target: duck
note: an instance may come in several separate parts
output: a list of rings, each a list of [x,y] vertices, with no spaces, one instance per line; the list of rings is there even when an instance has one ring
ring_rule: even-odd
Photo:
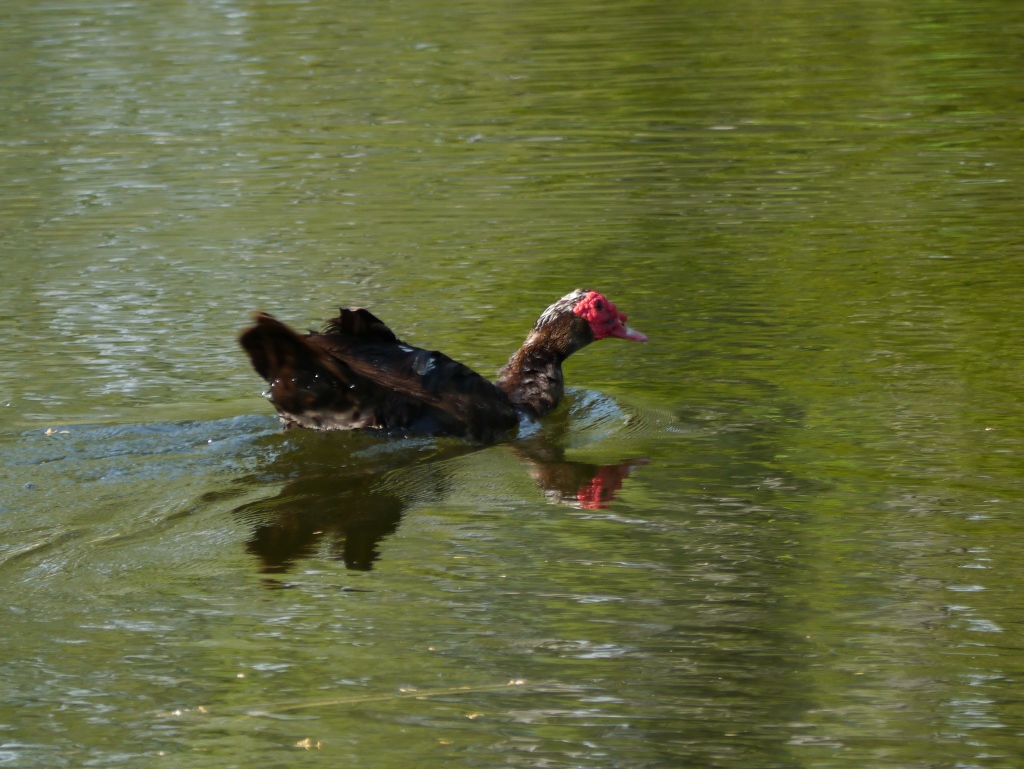
[[[266,394],[278,412],[285,428],[300,427],[314,430],[369,430],[389,434],[447,435],[490,444],[510,434],[524,421],[536,421],[555,409],[564,395],[563,362],[570,356],[593,342],[608,338],[647,342],[647,336],[626,326],[627,317],[605,295],[595,290],[576,289],[544,309],[522,345],[499,371],[494,382],[442,353],[404,344],[387,325],[365,308],[341,308],[338,317],[328,320],[322,331],[300,334],[267,313],[255,313],[253,325],[243,331],[238,339],[257,373],[270,385]]]

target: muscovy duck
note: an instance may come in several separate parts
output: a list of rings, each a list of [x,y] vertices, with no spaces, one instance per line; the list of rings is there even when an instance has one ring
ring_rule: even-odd
[[[324,331],[301,335],[266,313],[255,314],[255,325],[242,332],[240,341],[258,374],[270,383],[269,396],[287,427],[298,426],[320,430],[346,430],[368,428],[382,431],[468,437],[481,442],[493,442],[517,426],[521,419],[539,418],[555,408],[565,392],[561,364],[568,356],[594,341],[610,337],[646,342],[648,337],[625,326],[626,315],[598,291],[577,289],[548,307],[539,318],[524,343],[499,372],[494,383],[441,353],[403,344],[385,324],[364,308],[342,308],[338,317],[328,321]]]

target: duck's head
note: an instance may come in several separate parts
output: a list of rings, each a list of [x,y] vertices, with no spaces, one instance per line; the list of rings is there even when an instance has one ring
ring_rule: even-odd
[[[642,342],[648,341],[646,335],[631,329],[625,325],[626,315],[618,311],[615,305],[600,292],[578,288],[551,305],[540,315],[534,326],[526,345],[528,347],[548,349],[563,358],[595,341],[612,337]]]
[[[601,293],[591,290],[579,289],[569,296],[577,297],[570,311],[587,322],[596,340],[612,337],[647,343],[648,339],[644,334],[631,329],[625,325],[627,315],[617,310],[616,306]]]

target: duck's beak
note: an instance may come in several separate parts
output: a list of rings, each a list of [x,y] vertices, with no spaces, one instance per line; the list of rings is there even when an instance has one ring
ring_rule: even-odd
[[[610,329],[610,335],[615,337],[633,341],[644,342],[648,342],[648,337],[642,333],[632,329],[620,322]]]

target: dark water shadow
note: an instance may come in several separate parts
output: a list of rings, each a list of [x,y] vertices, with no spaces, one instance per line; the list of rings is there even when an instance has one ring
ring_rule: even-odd
[[[233,514],[251,530],[245,549],[258,558],[260,571],[265,574],[286,574],[299,559],[321,557],[343,561],[348,569],[368,571],[380,556],[380,541],[396,531],[405,512],[412,506],[440,502],[453,489],[453,460],[477,451],[512,451],[551,501],[591,509],[606,507],[635,467],[646,463],[645,458],[604,465],[566,460],[564,446],[543,437],[488,448],[456,440],[411,438],[385,439],[358,433],[330,434],[304,433],[289,441],[290,446],[243,484],[283,484],[275,495],[237,507]]]
[[[262,573],[278,574],[287,572],[297,560],[318,555],[343,561],[350,570],[369,570],[379,555],[378,542],[397,529],[404,511],[417,500],[441,499],[451,483],[444,462],[479,449],[472,444],[448,443],[412,439],[380,440],[361,434],[324,435],[308,433],[288,442],[293,444],[248,481],[260,484],[284,482],[275,495],[237,507],[233,513],[252,530],[245,548],[259,559]]]

